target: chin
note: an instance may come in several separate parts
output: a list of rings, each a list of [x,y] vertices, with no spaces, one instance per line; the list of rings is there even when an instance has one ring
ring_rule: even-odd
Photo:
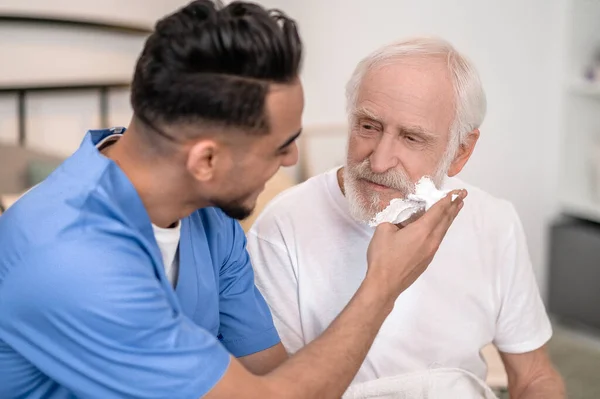
[[[357,221],[367,223],[373,219],[375,215],[387,207],[389,202],[384,204],[379,200],[375,198],[370,199],[366,197],[361,195],[357,195],[356,197],[349,198],[349,208],[351,216]]]
[[[359,200],[362,205],[367,208],[372,209],[374,213],[380,212],[386,208],[390,203],[394,199],[402,198],[406,198],[406,195],[398,191],[394,191],[389,193],[376,193],[372,192],[368,194],[364,193],[359,193]]]
[[[233,219],[239,220],[241,221],[248,218],[252,214],[253,210],[254,209],[250,209],[241,207],[237,207],[235,208],[221,208],[227,216],[228,216]]]
[[[253,196],[253,197],[244,202],[241,206],[248,210],[249,210],[250,214],[254,212],[257,205],[257,201],[256,197]]]
[[[254,201],[239,201],[219,202],[215,202],[215,206],[221,209],[228,217],[239,220],[243,220],[249,217],[253,213],[256,203],[255,199]]]

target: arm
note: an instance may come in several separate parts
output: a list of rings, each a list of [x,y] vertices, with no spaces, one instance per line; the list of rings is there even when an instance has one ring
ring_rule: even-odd
[[[259,233],[280,237],[279,223],[271,222],[257,222],[247,234],[247,250],[251,258],[252,267],[254,270],[256,286],[264,297],[272,313],[274,323],[281,338],[282,343],[259,353],[239,359],[245,367],[255,374],[261,375],[271,371],[288,357],[288,353],[293,354],[305,345],[303,337],[298,300],[298,286],[296,276],[291,256],[285,245],[268,241],[261,238]],[[276,229],[276,232],[265,231],[269,229]],[[291,241],[289,245],[294,245]]]
[[[565,388],[562,379],[553,367],[547,353],[545,347],[530,352],[521,354],[500,353],[507,372],[508,377],[510,397],[513,399],[562,399],[566,398]]]
[[[274,346],[256,353],[238,358],[240,362],[247,370],[256,375],[264,375],[272,371],[284,362],[288,357],[287,353],[284,347],[280,342]]]
[[[223,260],[219,276],[219,309],[221,322],[219,330],[220,340],[230,353],[237,357],[240,363],[252,373],[258,375],[263,375],[271,371],[279,365],[287,358],[287,354],[281,342],[274,326],[268,306],[254,283],[254,273],[246,247],[246,239],[242,230],[236,221],[227,218],[230,227],[229,231],[228,242],[222,253]]]
[[[280,240],[267,239],[263,237],[283,237],[284,233],[280,230],[280,225],[288,222],[275,219],[272,214],[268,219],[263,218],[256,222],[247,235],[248,242],[247,246],[255,273],[256,285],[266,300],[272,312],[274,323],[280,336],[287,353],[294,354],[306,345],[300,313],[298,274],[298,269],[293,260],[295,256],[294,252],[299,248],[293,236]]]
[[[516,211],[511,206],[505,219],[512,222],[506,234],[498,265],[497,285],[498,311],[494,342],[500,353],[506,368],[512,398],[533,398],[537,397],[558,398],[564,397],[564,389],[561,381],[549,360],[544,346],[552,335],[552,328],[538,289],[528,251],[524,232]],[[530,396],[539,392],[545,392],[540,396]],[[544,396],[547,391],[549,395]]]
[[[419,220],[400,230],[389,224],[380,225],[376,230],[367,254],[369,268],[363,283],[344,310],[321,336],[301,350],[275,370],[263,377],[253,376],[234,359],[221,381],[207,394],[206,399],[221,399],[233,397],[254,399],[263,398],[340,398],[358,370],[383,322],[392,309],[396,298],[418,278],[430,263],[452,221],[462,206],[463,191],[459,200],[451,202],[451,194],[435,205]]]
[[[248,399],[281,398],[297,399],[304,398],[340,398],[358,370],[383,322],[393,307],[392,297],[385,297],[377,287],[376,281],[369,279],[359,290],[346,308],[321,337],[302,349],[277,369],[263,377],[254,377],[234,360],[223,378],[206,397],[206,399],[222,399],[236,397]]]

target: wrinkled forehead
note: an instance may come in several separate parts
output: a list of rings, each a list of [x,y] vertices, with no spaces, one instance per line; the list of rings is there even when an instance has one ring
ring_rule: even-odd
[[[428,131],[439,133],[448,133],[455,116],[455,94],[451,76],[446,63],[441,58],[425,57],[398,60],[375,66],[366,72],[358,89],[354,114],[366,115],[376,119],[380,119],[383,123],[396,126],[419,126]]]

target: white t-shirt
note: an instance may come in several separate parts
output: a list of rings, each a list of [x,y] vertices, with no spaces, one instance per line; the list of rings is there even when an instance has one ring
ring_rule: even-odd
[[[162,228],[152,224],[153,231],[162,256],[166,274],[172,286],[175,287],[177,282],[179,267],[179,260],[178,251],[181,232],[181,222],[178,222],[176,226],[169,228]],[[100,150],[117,141],[121,136],[121,134],[114,134],[106,137],[95,146]]]
[[[469,192],[464,207],[449,230],[433,261],[421,277],[399,297],[392,312],[384,323],[365,361],[353,382],[358,383],[435,368],[458,368],[468,371],[483,380],[486,376],[486,365],[480,354],[482,348],[493,341],[501,352],[522,353],[538,349],[551,338],[552,330],[533,273],[522,227],[516,211],[509,202],[496,198],[453,177],[447,181],[444,188],[466,188]],[[248,247],[255,271],[257,285],[271,308],[277,329],[287,350],[292,354],[319,336],[342,310],[357,290],[367,271],[366,254],[374,229],[353,220],[349,212],[347,202],[338,185],[335,169],[289,189],[269,204],[248,233]]]

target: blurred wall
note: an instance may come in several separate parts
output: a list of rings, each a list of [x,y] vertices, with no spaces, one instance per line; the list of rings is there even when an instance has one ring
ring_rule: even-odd
[[[110,82],[126,82],[131,80],[135,63],[144,43],[145,35],[116,32],[68,26],[1,21],[0,26],[0,55],[0,87],[31,85]],[[67,156],[77,148],[86,130],[92,128],[100,128],[99,96],[96,90],[85,91],[36,93],[28,94],[26,102],[27,118],[27,147],[42,150],[55,155]],[[44,0],[0,0],[0,15],[18,15],[44,17],[51,17],[123,24],[151,29],[157,19],[179,6],[181,2],[170,0],[109,0],[100,2],[87,0],[59,0],[51,2]],[[16,143],[18,138],[17,119],[17,95],[0,93],[0,143]],[[127,90],[117,89],[109,93],[109,125],[128,125],[131,114]]]
[[[119,22],[130,24],[152,26],[156,19],[172,11],[175,7],[183,2],[171,0],[65,0],[0,0],[0,14],[40,15],[93,20]]]
[[[375,48],[397,39],[420,34],[443,36],[472,59],[480,71],[488,97],[488,115],[481,129],[482,135],[472,159],[460,177],[494,194],[508,199],[516,205],[525,227],[535,271],[542,290],[545,291],[546,245],[546,225],[556,211],[556,200],[563,58],[568,8],[566,0],[420,0],[371,0],[367,2],[351,0],[262,0],[266,6],[281,8],[298,21],[306,47],[306,56],[303,74],[306,96],[305,126],[345,122],[344,86],[357,62]]]

